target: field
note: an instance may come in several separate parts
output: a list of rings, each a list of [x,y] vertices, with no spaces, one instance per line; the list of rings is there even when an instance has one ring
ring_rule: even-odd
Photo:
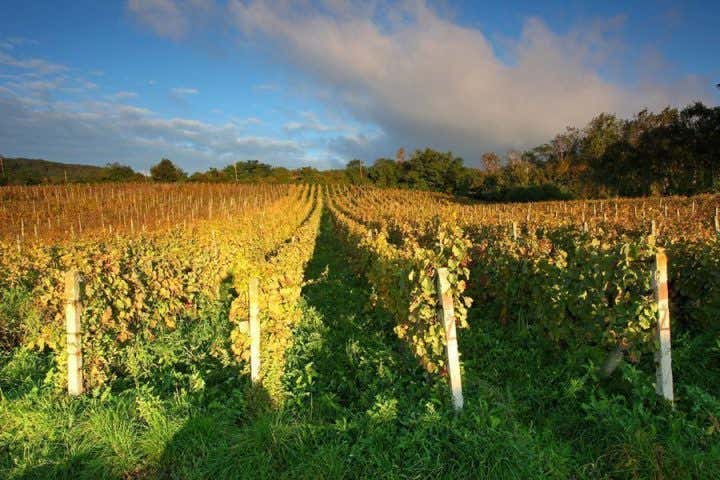
[[[488,205],[430,192],[344,186],[203,184],[102,184],[0,188],[0,478],[720,478],[720,196],[675,197]],[[655,393],[658,304],[655,261],[659,252],[667,252],[674,388],[673,403]],[[79,272],[82,288],[83,395],[68,396],[65,278],[68,271]],[[464,408],[455,411],[448,383],[449,363],[436,283],[440,268],[446,269],[458,332]],[[251,333],[246,322],[255,304],[248,293],[252,278],[259,280],[260,381],[251,381]]]

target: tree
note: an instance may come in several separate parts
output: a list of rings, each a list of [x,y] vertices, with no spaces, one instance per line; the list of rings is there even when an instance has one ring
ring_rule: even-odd
[[[196,182],[214,182],[214,183],[227,181],[228,179],[224,174],[216,168],[212,167],[205,172],[196,172],[190,176],[190,180]]]
[[[500,167],[500,157],[496,153],[492,152],[487,152],[482,155],[481,160],[483,168],[487,173],[495,173]]]
[[[609,148],[614,144],[621,141],[624,126],[622,121],[614,115],[603,113],[592,119],[583,131],[583,138],[581,142],[581,155],[590,163],[602,157]]]
[[[388,187],[396,187],[399,182],[401,173],[400,171],[400,167],[396,161],[386,158],[378,158],[370,169],[369,168],[368,176],[373,183],[379,186]]]
[[[559,163],[565,165],[570,163],[577,152],[579,146],[581,135],[579,129],[572,127],[567,127],[565,132],[557,135],[550,143],[552,147],[555,160]]]
[[[362,160],[354,159],[347,163],[346,168],[346,173],[348,178],[351,183],[356,184],[365,183],[365,168]]]
[[[516,151],[510,151],[508,154],[508,160],[507,165],[503,171],[507,184],[524,187],[530,185],[533,179],[532,174],[534,171],[533,165],[529,162],[523,159],[522,155]]]
[[[119,164],[120,163],[111,163],[106,165],[103,169],[101,180],[115,182],[119,182],[137,180],[141,180],[144,176],[135,172],[131,167]]]
[[[222,173],[226,180],[243,181],[253,181],[267,178],[272,174],[273,166],[263,163],[262,163],[257,160],[248,160],[246,161],[239,161],[224,168]]]
[[[307,166],[296,170],[297,174],[297,178],[300,182],[305,183],[315,184],[322,183],[321,173],[316,169],[312,167]]]
[[[416,150],[410,160],[401,165],[405,168],[403,181],[413,188],[426,189],[448,193],[457,193],[461,184],[464,171],[463,160],[449,152],[440,152],[427,148],[421,151]]]
[[[178,182],[184,180],[187,176],[185,172],[173,164],[171,160],[163,158],[160,162],[152,167],[150,171],[153,180],[159,182]]]

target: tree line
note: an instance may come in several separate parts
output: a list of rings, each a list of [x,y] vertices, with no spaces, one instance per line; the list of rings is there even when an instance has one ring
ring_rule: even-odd
[[[667,108],[658,113],[643,110],[630,119],[621,119],[614,115],[602,114],[595,117],[582,129],[568,128],[546,143],[521,153],[511,152],[502,167],[497,156],[491,153],[483,155],[483,174],[480,183],[474,187],[478,196],[490,198],[543,194],[580,198],[620,196],[685,195],[708,192],[720,192],[720,107],[709,108],[701,103],[696,103],[681,109]]]
[[[645,109],[627,120],[605,113],[598,115],[582,128],[569,127],[545,143],[525,151],[511,151],[502,156],[494,152],[486,152],[479,160],[479,167],[466,166],[464,160],[450,152],[439,152],[428,148],[414,151],[410,156],[401,147],[393,158],[378,158],[370,165],[358,159],[351,160],[343,170],[318,171],[308,167],[298,170],[289,170],[255,162],[239,162],[220,171],[214,169],[191,176],[190,180],[207,181],[301,181],[313,183],[337,183],[368,184],[385,187],[431,190],[492,201],[520,201],[581,198],[602,198],[619,196],[686,195],[709,192],[720,192],[720,107],[708,107],[699,102],[680,109],[668,107],[656,114]]]
[[[708,107],[699,102],[681,109],[667,108],[656,114],[645,109],[628,120],[606,113],[596,116],[583,128],[569,127],[546,143],[525,151],[510,151],[503,157],[494,152],[482,154],[479,168],[465,167],[463,160],[449,153],[441,153],[428,149],[415,151],[408,160],[401,148],[394,159],[380,158],[368,167],[358,160],[349,161],[345,173],[351,183],[370,183],[381,186],[428,189],[493,201],[521,201],[551,199],[600,198],[620,196],[685,195],[709,192],[720,192],[720,107]]]
[[[479,158],[479,167],[466,166],[464,160],[450,152],[441,152],[428,148],[415,151],[408,155],[402,147],[393,158],[378,158],[372,164],[356,159],[349,161],[345,168],[321,171],[311,167],[292,169],[272,166],[256,160],[238,161],[221,169],[213,168],[189,175],[168,159],[163,159],[151,168],[147,177],[126,166],[112,163],[104,167],[74,166],[36,160],[25,162],[45,162],[31,166],[15,161],[18,174],[9,178],[4,167],[0,182],[21,184],[102,181],[217,182],[328,183],[368,184],[385,187],[431,190],[492,201],[516,201],[624,196],[687,195],[706,192],[720,192],[720,107],[708,107],[699,102],[681,109],[667,108],[658,113],[643,110],[628,120],[606,113],[598,115],[582,128],[568,127],[546,143],[525,151],[510,151],[503,156],[489,151]],[[74,167],[81,174],[68,176],[68,167]],[[25,159],[4,159],[6,165],[9,161]]]

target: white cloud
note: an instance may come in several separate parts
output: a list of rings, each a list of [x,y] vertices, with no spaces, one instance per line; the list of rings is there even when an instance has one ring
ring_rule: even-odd
[[[55,90],[59,88],[63,80],[45,81],[38,80],[36,81],[26,82],[17,86],[23,87],[30,91],[48,91]]]
[[[146,169],[163,157],[168,157],[189,171],[203,170],[211,166],[222,166],[232,160],[256,158],[276,165],[295,166],[313,161],[304,157],[307,146],[295,141],[265,136],[244,135],[235,124],[212,124],[191,119],[177,118],[166,119],[148,109],[111,102],[84,102],[80,103],[47,101],[33,97],[19,97],[0,88],[0,143],[6,156],[20,155],[61,161],[100,164],[117,161],[131,165],[139,169]]]
[[[70,77],[61,72],[57,73],[52,69],[48,71],[39,71],[35,70],[25,71],[18,73],[0,75],[0,84],[6,88],[13,91],[16,96],[23,97],[31,97],[45,101],[49,101],[50,97],[58,95],[68,94],[75,95],[88,95],[90,92],[99,90],[100,86],[94,83],[80,77]],[[26,60],[18,60],[18,62],[23,62]]]
[[[199,22],[205,23],[214,16],[216,4],[212,1],[202,0],[128,0],[128,9],[139,22],[147,26],[160,35],[176,40],[182,39],[190,30],[195,28]]]
[[[42,59],[37,58],[25,59],[19,59],[7,53],[0,52],[0,63],[8,66],[24,70],[28,70],[40,74],[45,74],[69,70],[68,66],[52,63]]]
[[[256,117],[238,118],[234,116],[230,116],[230,122],[242,129],[252,125],[262,125],[265,123],[260,119]]]
[[[171,89],[171,94],[175,96],[181,97],[193,95],[197,95],[199,92],[199,90],[195,88],[180,87],[176,87]]]
[[[135,92],[129,91],[120,91],[118,92],[117,92],[107,96],[107,98],[108,98],[115,101],[120,101],[135,98],[139,97],[137,96],[139,95]]]
[[[321,122],[313,112],[301,112],[301,121],[294,121],[286,123],[283,128],[288,133],[318,132],[318,133],[334,131],[342,129],[341,127],[335,125],[331,125]]]
[[[288,62],[312,77],[318,85],[332,92],[327,97],[327,104],[351,112],[358,120],[379,126],[385,134],[371,139],[377,149],[430,146],[458,151],[474,164],[485,150],[529,147],[545,141],[568,125],[582,126],[595,115],[605,111],[627,116],[646,107],[656,109],[710,96],[694,79],[682,79],[674,85],[649,84],[628,86],[609,81],[599,73],[618,48],[618,40],[609,34],[622,19],[599,22],[561,35],[553,32],[540,19],[530,18],[525,22],[520,37],[505,43],[511,61],[503,61],[493,45],[480,30],[463,26],[441,16],[421,1],[392,6],[383,3],[327,2],[320,8],[292,5],[287,2],[231,1],[229,6],[235,24],[247,37],[261,39],[273,49],[286,53]],[[300,122],[285,126],[292,130],[301,128]],[[348,138],[345,144],[348,148],[357,143]]]
[[[188,21],[173,0],[129,0],[128,7],[138,20],[151,28],[161,35],[177,39],[183,36],[186,32],[188,28]]]
[[[40,43],[35,40],[22,37],[8,37],[0,42],[0,48],[8,50],[14,50],[15,48],[30,45],[36,45]]]

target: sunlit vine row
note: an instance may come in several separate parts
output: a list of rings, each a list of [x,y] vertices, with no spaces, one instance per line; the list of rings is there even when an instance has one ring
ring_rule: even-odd
[[[18,342],[30,348],[48,349],[56,353],[56,384],[63,385],[65,350],[63,303],[63,279],[66,271],[76,269],[82,274],[84,289],[84,359],[87,387],[98,388],[109,380],[128,373],[128,356],[134,345],[150,342],[159,334],[177,328],[181,322],[198,321],[205,309],[217,301],[221,285],[247,274],[247,266],[252,259],[262,259],[282,246],[308,216],[313,204],[309,187],[290,187],[276,197],[273,189],[258,198],[246,198],[251,208],[236,210],[234,215],[213,219],[196,219],[168,229],[125,236],[115,235],[51,245],[31,245],[16,249],[13,242],[0,244],[0,294],[9,295],[22,290],[30,292],[32,304],[24,322],[15,333]]]
[[[335,191],[333,198],[335,215],[359,231],[373,232],[394,248],[401,249],[413,244],[421,248],[430,248],[439,234],[437,226],[444,222],[457,227],[470,242],[470,279],[468,291],[482,318],[506,324],[512,323],[539,330],[560,345],[587,344],[599,346],[599,351],[619,348],[634,360],[653,349],[653,336],[656,314],[651,288],[654,271],[653,261],[657,243],[668,246],[672,258],[677,257],[671,278],[697,291],[697,275],[687,264],[710,265],[717,244],[709,226],[700,222],[694,232],[681,234],[683,221],[656,222],[655,236],[650,236],[651,226],[644,223],[642,217],[683,205],[701,215],[710,214],[713,197],[690,199],[663,199],[663,208],[646,200],[624,200],[617,203],[617,219],[614,203],[555,203],[526,205],[487,205],[458,200],[446,195],[392,190],[351,188]],[[690,240],[696,245],[692,262],[680,253]],[[628,209],[639,213],[628,219]],[[608,208],[614,212],[611,219],[608,215]],[[687,306],[686,300],[677,303]],[[569,212],[561,217],[558,212]]]
[[[288,185],[210,184],[160,184],[142,183],[135,184],[64,185],[21,187],[5,187],[0,190],[0,240],[14,243],[16,247],[91,239],[102,239],[110,235],[134,235],[187,225],[199,220],[223,221],[271,203],[288,194]]]
[[[246,320],[248,316],[248,299],[247,292],[248,280],[254,276],[258,277],[260,289],[259,293],[261,344],[261,370],[263,386],[275,401],[281,402],[287,393],[283,391],[282,383],[285,361],[285,353],[292,343],[292,332],[301,316],[299,301],[304,281],[305,266],[313,254],[323,207],[323,202],[318,189],[314,188],[309,192],[310,208],[298,229],[273,251],[269,252],[261,258],[249,259],[242,267],[236,268],[234,282],[236,290],[240,293],[233,303],[231,311],[231,320],[235,325],[231,335],[233,353],[239,360],[247,362],[250,358],[250,340]]]
[[[459,228],[440,222],[435,227],[436,234],[432,245],[422,246],[411,238],[399,245],[391,243],[387,230],[371,228],[346,213],[347,205],[344,196],[351,193],[335,188],[327,195],[327,203],[337,231],[352,255],[353,265],[357,271],[365,275],[374,290],[377,303],[392,315],[396,323],[394,329],[400,339],[406,340],[421,363],[430,372],[444,372],[445,366],[444,350],[445,340],[444,326],[437,321],[437,310],[439,306],[435,282],[437,268],[449,268],[448,278],[455,300],[457,321],[461,328],[467,326],[466,313],[471,301],[463,295],[466,280],[470,272],[468,268],[470,242]]]

